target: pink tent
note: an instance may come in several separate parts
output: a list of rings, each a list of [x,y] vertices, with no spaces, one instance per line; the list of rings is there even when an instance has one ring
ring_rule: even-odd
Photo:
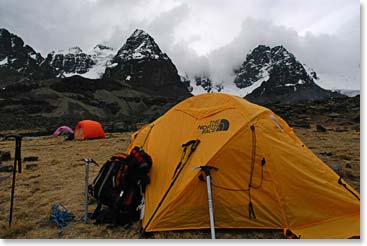
[[[53,134],[54,135],[56,136],[68,134],[73,134],[73,130],[70,127],[66,126],[62,126],[58,128],[57,128]]]

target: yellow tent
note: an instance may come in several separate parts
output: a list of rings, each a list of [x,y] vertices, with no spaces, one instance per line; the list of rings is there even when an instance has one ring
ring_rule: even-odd
[[[147,187],[145,195],[145,212],[142,223],[145,232],[210,228],[209,221],[207,187],[202,173],[192,168],[206,165],[217,167],[218,171],[211,171],[212,179],[215,222],[215,228],[239,228],[282,229],[286,233],[292,233],[302,238],[347,238],[360,235],[360,207],[359,194],[308,149],[297,137],[285,121],[268,109],[251,103],[239,97],[218,93],[213,93],[192,97],[178,104],[158,119],[132,135],[128,152],[135,146],[142,146],[153,159],[153,164],[150,174],[151,182]],[[192,148],[194,142],[190,140],[199,140],[196,149]]]

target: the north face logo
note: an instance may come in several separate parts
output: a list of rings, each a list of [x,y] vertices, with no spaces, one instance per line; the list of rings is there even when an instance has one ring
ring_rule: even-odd
[[[210,121],[210,123],[206,125],[200,125],[199,124],[198,129],[202,131],[202,134],[206,134],[215,132],[220,131],[227,131],[229,128],[230,124],[228,120],[226,119],[222,119],[218,120]]]

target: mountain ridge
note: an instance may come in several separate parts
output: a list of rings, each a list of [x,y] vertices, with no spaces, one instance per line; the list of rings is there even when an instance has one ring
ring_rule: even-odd
[[[50,52],[45,59],[29,46],[24,44],[21,38],[13,34],[2,28],[0,38],[6,35],[10,36],[10,40],[0,45],[0,76],[5,67],[9,72],[18,74],[18,80],[24,77],[31,79],[44,79],[69,77],[75,75],[93,79],[115,79],[144,90],[144,88],[160,90],[165,87],[170,87],[179,90],[185,89],[195,95],[203,93],[220,92],[238,95],[256,103],[268,103],[273,101],[284,100],[288,102],[308,100],[322,100],[329,97],[340,96],[341,92],[354,96],[356,92],[348,93],[343,90],[336,90],[332,91],[326,90],[317,85],[319,78],[314,70],[298,61],[294,55],[281,45],[271,47],[264,45],[259,45],[249,52],[241,65],[234,70],[235,76],[234,80],[223,84],[213,82],[209,75],[196,75],[192,78],[181,76],[172,60],[162,51],[151,36],[145,31],[137,29],[129,36],[124,44],[117,50],[102,44],[98,44],[88,52],[83,51],[80,47],[75,46],[68,49]],[[13,57],[5,55],[10,50],[15,54],[21,53],[20,57],[25,57],[18,67],[12,67],[7,63]],[[47,76],[33,76],[40,71],[46,71]],[[31,64],[34,71],[28,72],[27,64]],[[17,52],[22,46],[23,52]],[[9,48],[9,43],[15,47]],[[7,45],[7,49],[1,48]]]

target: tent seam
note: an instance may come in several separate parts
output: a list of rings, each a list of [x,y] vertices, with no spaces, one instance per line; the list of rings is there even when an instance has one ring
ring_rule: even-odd
[[[167,198],[169,194],[172,190],[169,191],[169,193],[168,192],[166,196],[165,198],[164,195],[168,190],[173,188],[175,185],[174,183],[170,189],[170,187],[172,182],[177,182],[175,181],[179,178],[180,174],[174,179],[176,180],[172,180],[167,189],[159,201],[158,204],[159,206],[159,204],[161,201],[163,202],[162,203],[159,207],[157,206],[153,211],[153,213],[151,217],[149,219],[147,223],[151,220],[153,220],[155,216],[156,218],[158,214],[159,215],[160,208],[161,208],[163,204],[167,202],[167,200],[166,201],[162,201],[164,199],[166,199]],[[150,226],[151,226],[153,222],[151,221],[149,224],[148,223],[144,229],[145,230],[147,230],[149,225]],[[194,129],[191,131],[190,138],[192,138],[194,134],[193,134],[195,130]],[[195,119],[195,122],[199,121],[197,120],[199,119]],[[157,210],[154,214],[154,212],[157,208]]]
[[[285,224],[285,228],[289,228],[289,224],[287,219],[284,207],[282,204],[280,197],[280,193],[277,191],[275,183],[272,174],[271,169],[272,168],[268,167],[269,178],[272,185],[273,190],[275,194],[277,201],[278,201],[280,210]],[[270,156],[270,160],[274,159],[273,158],[271,153],[266,153],[266,155]],[[262,141],[261,139],[260,142]],[[264,152],[265,154],[265,151]]]
[[[359,213],[357,212],[353,212],[355,213],[352,213],[336,217],[332,218],[329,218],[310,223],[290,228],[290,229],[294,230],[295,229],[302,229],[311,226],[315,225],[319,225],[326,222],[332,222],[346,217],[359,215]]]

